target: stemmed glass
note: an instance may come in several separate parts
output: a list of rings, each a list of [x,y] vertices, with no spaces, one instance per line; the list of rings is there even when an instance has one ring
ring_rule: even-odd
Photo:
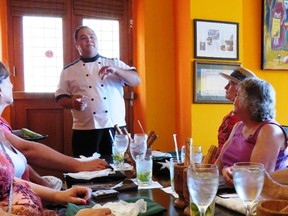
[[[126,152],[129,142],[128,136],[124,134],[116,134],[114,138],[114,145],[117,151],[121,156],[122,157],[124,158],[124,153]],[[124,160],[120,162],[120,169],[122,169],[124,165]]]
[[[207,208],[212,202],[214,199],[216,195],[219,183],[219,173],[217,165],[213,164],[192,164],[188,166],[187,171],[187,180],[189,192],[191,197],[193,201],[197,206],[200,212],[200,216],[204,216]],[[192,214],[191,210],[190,208],[191,216]]]
[[[263,164],[255,162],[239,162],[234,164],[233,169],[233,176],[234,186],[237,193],[242,201],[243,201],[246,208],[246,216],[248,216],[252,215],[251,206],[252,208],[252,206],[259,196],[262,190],[264,182],[264,179],[265,169]]]
[[[139,155],[139,158],[144,158],[145,154],[146,156],[147,146],[147,135],[145,134],[136,134],[135,133],[134,138],[130,143],[130,153],[134,161],[136,161],[136,156]]]

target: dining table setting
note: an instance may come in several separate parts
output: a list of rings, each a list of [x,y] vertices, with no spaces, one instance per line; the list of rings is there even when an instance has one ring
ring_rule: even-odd
[[[92,160],[96,158],[104,159],[110,164],[108,168],[98,171],[71,173],[64,173],[64,187],[69,188],[75,185],[85,186],[92,189],[92,195],[87,204],[83,206],[75,205],[70,203],[59,211],[60,216],[70,216],[75,215],[81,208],[110,208],[113,213],[117,216],[127,215],[132,216],[155,216],[159,215],[176,216],[191,215],[202,216],[231,216],[256,215],[257,208],[257,202],[265,201],[260,196],[264,180],[264,170],[262,164],[244,163],[235,164],[235,172],[233,173],[235,180],[235,188],[228,187],[225,185],[223,177],[219,174],[218,167],[210,162],[217,151],[217,147],[211,145],[207,153],[202,159],[201,163],[195,163],[195,155],[203,152],[201,148],[197,147],[197,151],[193,150],[192,139],[187,139],[184,148],[182,147],[180,151],[163,152],[159,150],[152,150],[152,145],[158,136],[155,132],[146,134],[134,134],[133,139],[127,132],[121,130],[123,133],[113,136],[115,150],[112,155],[102,155],[95,153],[90,157],[79,156],[78,160]],[[252,202],[246,203],[245,199],[248,193]],[[249,194],[249,191],[257,191],[257,193]],[[258,215],[268,216],[269,214],[260,214]],[[263,202],[263,209],[267,204]],[[152,140],[148,144],[148,139]],[[182,154],[185,148],[185,154]],[[148,138],[152,136],[155,138]]]
[[[93,192],[100,191],[98,196],[92,196],[87,206],[78,206],[71,204],[68,205],[65,211],[62,215],[75,215],[76,212],[83,208],[93,208],[96,204],[99,207],[104,206],[112,208],[110,205],[115,205],[120,202],[126,202],[124,206],[128,203],[135,203],[139,200],[143,200],[146,204],[146,211],[136,214],[140,216],[147,215],[173,215],[177,216],[188,215],[184,213],[184,208],[175,206],[175,201],[180,197],[171,187],[171,183],[169,167],[166,163],[172,158],[176,159],[175,152],[164,152],[153,150],[152,152],[153,164],[153,174],[151,183],[146,186],[139,186],[135,174],[135,169],[132,165],[126,164],[123,170],[113,166],[113,159],[111,155],[99,156],[111,163],[111,168],[101,171],[72,173],[65,173],[65,186],[68,188],[74,185],[78,185],[90,187]],[[241,201],[235,202],[235,191],[233,192],[228,190],[226,192],[222,187],[220,196],[227,196],[221,200],[217,200],[218,195],[217,195],[214,203],[214,215],[229,216],[237,216],[243,215],[243,209],[244,207]],[[112,190],[117,193],[107,194],[104,193],[109,190]],[[239,208],[239,202],[243,208],[239,211],[236,209]],[[129,209],[126,205],[125,209],[128,211]],[[121,209],[118,205],[116,208]],[[134,172],[134,176],[130,174]],[[231,193],[231,197],[227,194]],[[101,194],[100,194],[101,191],[105,191]],[[235,210],[233,209],[233,202]],[[86,158],[87,160],[92,158]],[[135,209],[135,206],[131,207]]]

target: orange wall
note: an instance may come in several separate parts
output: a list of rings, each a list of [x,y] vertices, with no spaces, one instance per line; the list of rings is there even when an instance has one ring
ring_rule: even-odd
[[[0,60],[8,66],[8,42],[7,38],[8,36],[7,29],[7,25],[6,6],[6,0],[0,0]],[[8,121],[10,121],[10,109],[8,108],[4,110],[3,117]]]
[[[134,2],[133,10],[135,23],[134,42],[135,49],[133,53],[136,53],[135,62],[141,77],[142,81],[137,90],[140,100],[135,103],[135,132],[140,131],[137,122],[138,119],[145,122],[143,126],[146,131],[153,130],[160,136],[153,145],[153,149],[158,149],[167,150],[173,148],[173,139],[172,134],[175,133],[176,124],[175,107],[175,67],[173,24],[174,20],[173,9],[173,1],[169,0],[140,0]]]

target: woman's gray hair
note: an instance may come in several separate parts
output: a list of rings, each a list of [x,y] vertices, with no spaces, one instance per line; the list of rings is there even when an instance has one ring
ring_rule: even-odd
[[[250,114],[251,120],[258,122],[261,122],[270,119],[274,119],[276,110],[275,109],[276,98],[276,94],[274,89],[271,84],[263,80],[256,78],[249,78],[242,81],[239,85],[239,89],[240,87],[243,91],[243,103],[246,108],[248,108]]]
[[[3,80],[7,78],[9,75],[9,71],[7,67],[6,68],[5,64],[3,64],[0,60],[0,84],[1,84]]]

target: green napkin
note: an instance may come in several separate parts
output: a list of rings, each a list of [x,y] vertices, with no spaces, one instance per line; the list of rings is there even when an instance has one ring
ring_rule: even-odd
[[[167,210],[161,205],[157,203],[156,203],[150,199],[145,197],[139,197],[135,198],[125,199],[124,201],[131,203],[135,203],[137,200],[142,199],[147,202],[147,211],[144,213],[139,213],[138,216],[146,216],[157,215],[155,214],[160,215],[162,214],[158,214]]]
[[[142,199],[147,202],[147,211],[144,213],[139,213],[138,216],[145,216],[160,215],[164,215],[159,213],[164,213],[166,210],[163,206],[157,203],[156,203],[150,199],[145,197],[137,197],[135,198],[125,199],[124,201],[131,203],[135,203],[137,200]],[[93,206],[83,205],[77,205],[69,203],[67,207],[67,208],[65,216],[73,216],[80,210],[84,208],[90,208]]]
[[[92,206],[86,205],[77,205],[70,203],[68,203],[66,211],[65,216],[75,216],[78,211],[85,208],[92,208]]]

